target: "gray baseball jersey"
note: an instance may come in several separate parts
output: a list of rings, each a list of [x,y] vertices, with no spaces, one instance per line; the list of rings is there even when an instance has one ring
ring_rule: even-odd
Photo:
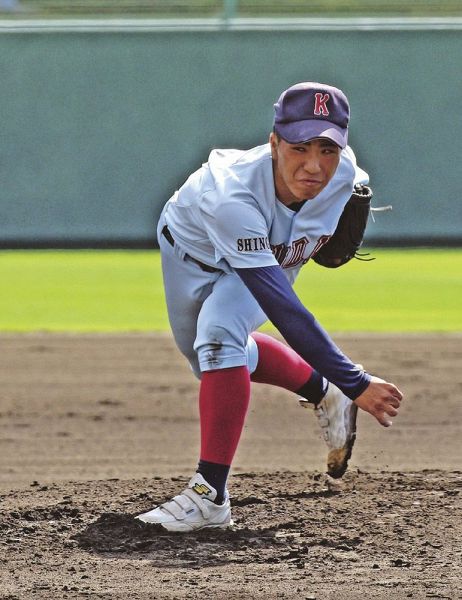
[[[297,271],[330,235],[334,232],[343,209],[351,194],[355,183],[368,183],[368,175],[357,166],[355,155],[349,147],[342,151],[339,165],[331,181],[317,197],[305,203],[297,213],[277,200],[275,193],[270,146],[266,144],[246,151],[232,150],[215,150],[211,152],[208,162],[192,175],[167,204],[164,211],[165,220],[175,240],[190,255],[209,265],[214,265],[226,272],[231,272],[232,268],[258,267],[279,264],[285,269]]]
[[[348,147],[342,151],[339,165],[329,184],[313,199],[306,202],[299,211],[292,210],[276,199],[270,145],[266,144],[247,150],[213,150],[205,164],[193,174],[166,204],[159,222],[158,237],[162,252],[164,282],[170,323],[178,346],[188,359],[194,372],[199,378],[201,371],[247,365],[252,372],[258,361],[257,348],[249,334],[266,321],[267,317],[234,269],[281,265],[292,284],[301,267],[333,233],[355,184],[368,182],[368,175],[357,166],[354,152]],[[166,224],[174,244],[168,242],[162,234]],[[197,261],[216,269],[207,272],[198,265]]]

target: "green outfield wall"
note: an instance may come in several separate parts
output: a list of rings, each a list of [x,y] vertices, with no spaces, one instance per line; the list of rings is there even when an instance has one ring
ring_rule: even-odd
[[[266,141],[272,122],[272,104],[284,88],[303,79],[333,83],[346,91],[352,106],[350,141],[362,166],[370,172],[376,205],[393,204],[393,212],[378,214],[368,229],[368,241],[375,243],[462,243],[461,160],[462,152],[462,28],[342,27],[268,28],[227,28],[197,24],[192,28],[169,26],[101,22],[53,25],[4,22],[0,28],[0,242],[3,246],[124,244],[139,245],[155,243],[155,222],[162,206],[191,170],[199,167],[213,147],[249,147]]]

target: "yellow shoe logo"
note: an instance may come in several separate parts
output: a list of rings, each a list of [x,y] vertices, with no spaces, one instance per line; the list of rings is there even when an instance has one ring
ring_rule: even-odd
[[[206,496],[210,494],[212,490],[204,484],[200,484],[196,483],[192,488],[197,494],[202,495],[206,495]]]

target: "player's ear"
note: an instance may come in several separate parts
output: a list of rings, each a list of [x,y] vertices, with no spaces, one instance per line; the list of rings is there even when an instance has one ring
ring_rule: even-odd
[[[277,150],[278,146],[278,139],[277,135],[273,132],[271,132],[269,137],[269,141],[272,153],[274,154]]]

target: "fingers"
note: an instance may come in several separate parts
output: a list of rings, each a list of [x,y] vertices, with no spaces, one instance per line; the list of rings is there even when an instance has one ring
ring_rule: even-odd
[[[389,427],[392,425],[392,421],[387,417],[385,413],[380,413],[374,416],[376,417],[376,418],[379,423],[384,427]]]
[[[388,403],[388,404],[396,409],[398,409],[400,406],[400,400],[393,396],[391,396],[386,400]]]
[[[389,399],[394,401],[398,406],[401,401],[403,397],[402,393],[397,387],[392,384],[386,384],[386,388],[389,393]]]
[[[383,402],[377,415],[375,415],[380,424],[385,427],[389,427],[393,424],[389,417],[396,417],[398,414],[398,409],[400,405],[399,401],[393,397]]]
[[[396,408],[398,408],[403,397],[403,393],[393,384],[387,382],[375,376],[372,376],[370,385],[366,390],[369,394],[375,396],[377,400],[380,398],[384,401],[388,401],[392,403]]]
[[[376,410],[376,414],[374,415],[381,425],[385,427],[390,427],[392,424],[390,417],[395,417],[399,414],[400,402],[395,396],[391,396],[386,399],[382,401]]]
[[[392,406],[390,404],[385,410],[385,411],[390,417],[394,417],[398,415],[398,410]]]
[[[393,390],[391,395],[400,403],[403,398],[403,394],[399,389],[394,386],[393,385]]]
[[[372,375],[371,381],[368,387],[355,401],[358,406],[375,417],[378,422],[384,427],[389,427],[393,424],[391,418],[397,417],[403,395],[397,387]]]

